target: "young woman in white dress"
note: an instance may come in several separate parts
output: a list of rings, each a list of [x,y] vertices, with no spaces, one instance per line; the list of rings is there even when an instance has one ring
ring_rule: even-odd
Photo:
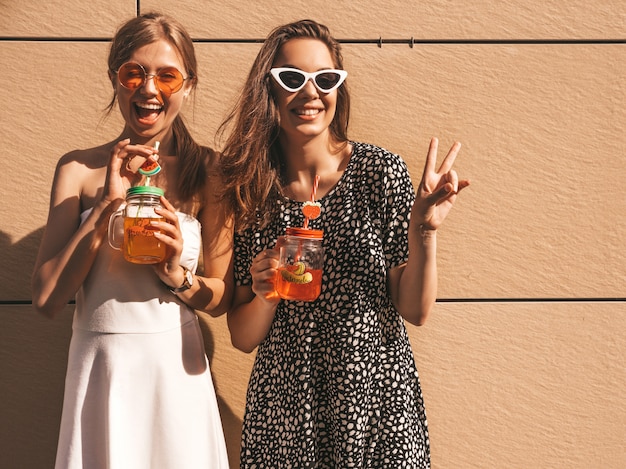
[[[232,226],[217,200],[215,190],[219,186],[218,153],[195,142],[180,116],[181,107],[197,83],[197,64],[192,40],[178,22],[161,14],[144,14],[123,24],[112,41],[108,62],[109,74],[114,94],[108,112],[117,104],[126,124],[116,140],[88,149],[69,152],[59,160],[52,187],[49,216],[33,275],[33,304],[36,310],[49,317],[57,316],[74,297],[76,301],[57,456],[55,468],[161,468],[228,468],[228,462],[216,397],[195,309],[217,316],[224,312],[232,296]],[[128,188],[148,182],[135,170],[146,160],[163,167],[148,183],[164,190],[159,213],[165,221],[155,222],[156,238],[166,246],[165,260],[151,265],[130,263],[107,242],[109,217],[124,203]],[[196,271],[201,259],[202,272]]]

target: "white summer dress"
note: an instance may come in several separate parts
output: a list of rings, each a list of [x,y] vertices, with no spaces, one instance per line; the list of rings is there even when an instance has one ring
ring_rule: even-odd
[[[194,311],[182,302],[162,284],[150,266],[132,264],[124,260],[122,254],[105,243],[101,248],[89,274],[77,295],[68,363],[61,425],[55,469],[228,469],[228,461],[217,401],[197,317]],[[194,272],[197,267],[201,243],[199,222],[193,217],[178,213],[185,243],[180,263]]]

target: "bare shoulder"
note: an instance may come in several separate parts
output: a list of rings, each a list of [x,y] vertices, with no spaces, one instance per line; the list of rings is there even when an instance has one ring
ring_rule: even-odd
[[[85,149],[75,149],[65,154],[59,159],[58,166],[75,164],[82,165],[88,168],[106,167],[107,166],[112,146],[111,142],[103,145]]]
[[[210,195],[211,200],[217,196],[219,190],[223,185],[223,176],[221,170],[221,160],[222,156],[221,152],[211,148],[206,147],[207,152],[206,165],[208,183],[205,189],[205,194]]]
[[[205,242],[205,269],[211,265],[215,268],[216,265],[221,265],[217,271],[221,272],[229,265],[232,252],[232,235],[233,227],[224,205],[221,194],[223,176],[220,169],[221,153],[211,148],[206,147],[206,158],[207,182],[204,187],[202,207],[199,212],[199,219],[202,225],[202,231]]]
[[[221,191],[223,187],[223,177],[220,166],[222,153],[211,148],[205,147],[207,151],[206,163],[207,177],[207,183],[205,184],[203,196],[203,208],[210,207],[210,210],[201,210],[206,214],[208,212],[217,215],[223,219],[225,213],[223,209],[224,207],[222,201]]]
[[[94,199],[98,190],[103,184],[110,153],[110,144],[100,146],[87,149],[79,149],[71,151],[65,154],[58,160],[53,185],[53,198],[57,198],[59,202],[71,197],[77,197],[84,205],[85,199]]]

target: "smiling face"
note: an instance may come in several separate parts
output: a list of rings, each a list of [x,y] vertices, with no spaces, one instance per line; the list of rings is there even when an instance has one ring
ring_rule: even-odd
[[[116,89],[118,103],[120,111],[126,123],[126,132],[132,139],[140,142],[152,139],[161,139],[170,131],[172,123],[181,110],[185,98],[189,93],[192,86],[191,80],[186,80],[181,90],[168,96],[157,88],[153,75],[167,67],[174,67],[182,72],[183,76],[187,77],[186,68],[176,49],[166,40],[161,39],[137,49],[131,54],[129,61],[142,65],[149,77],[142,86],[136,89],[128,89],[121,85],[116,74],[111,74],[112,83]]]
[[[275,82],[272,83],[272,89],[280,116],[281,138],[286,139],[291,143],[295,141],[306,141],[316,138],[330,139],[329,127],[335,115],[337,100],[337,90],[327,93],[321,93],[309,79],[302,89],[296,92],[289,92]],[[336,68],[329,50],[325,44],[319,40],[306,38],[290,39],[283,45],[276,56],[272,67],[287,67],[296,68],[306,72],[315,72],[320,70]]]

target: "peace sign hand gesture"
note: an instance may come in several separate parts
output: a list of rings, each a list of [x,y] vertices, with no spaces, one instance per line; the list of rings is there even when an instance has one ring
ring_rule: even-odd
[[[455,142],[444,159],[438,171],[436,169],[436,165],[438,145],[438,139],[434,137],[431,140],[422,178],[419,185],[415,202],[412,209],[411,217],[413,226],[419,226],[421,230],[435,230],[439,228],[450,211],[459,192],[470,184],[469,180],[459,180],[456,172],[452,167],[461,146],[460,142]]]

